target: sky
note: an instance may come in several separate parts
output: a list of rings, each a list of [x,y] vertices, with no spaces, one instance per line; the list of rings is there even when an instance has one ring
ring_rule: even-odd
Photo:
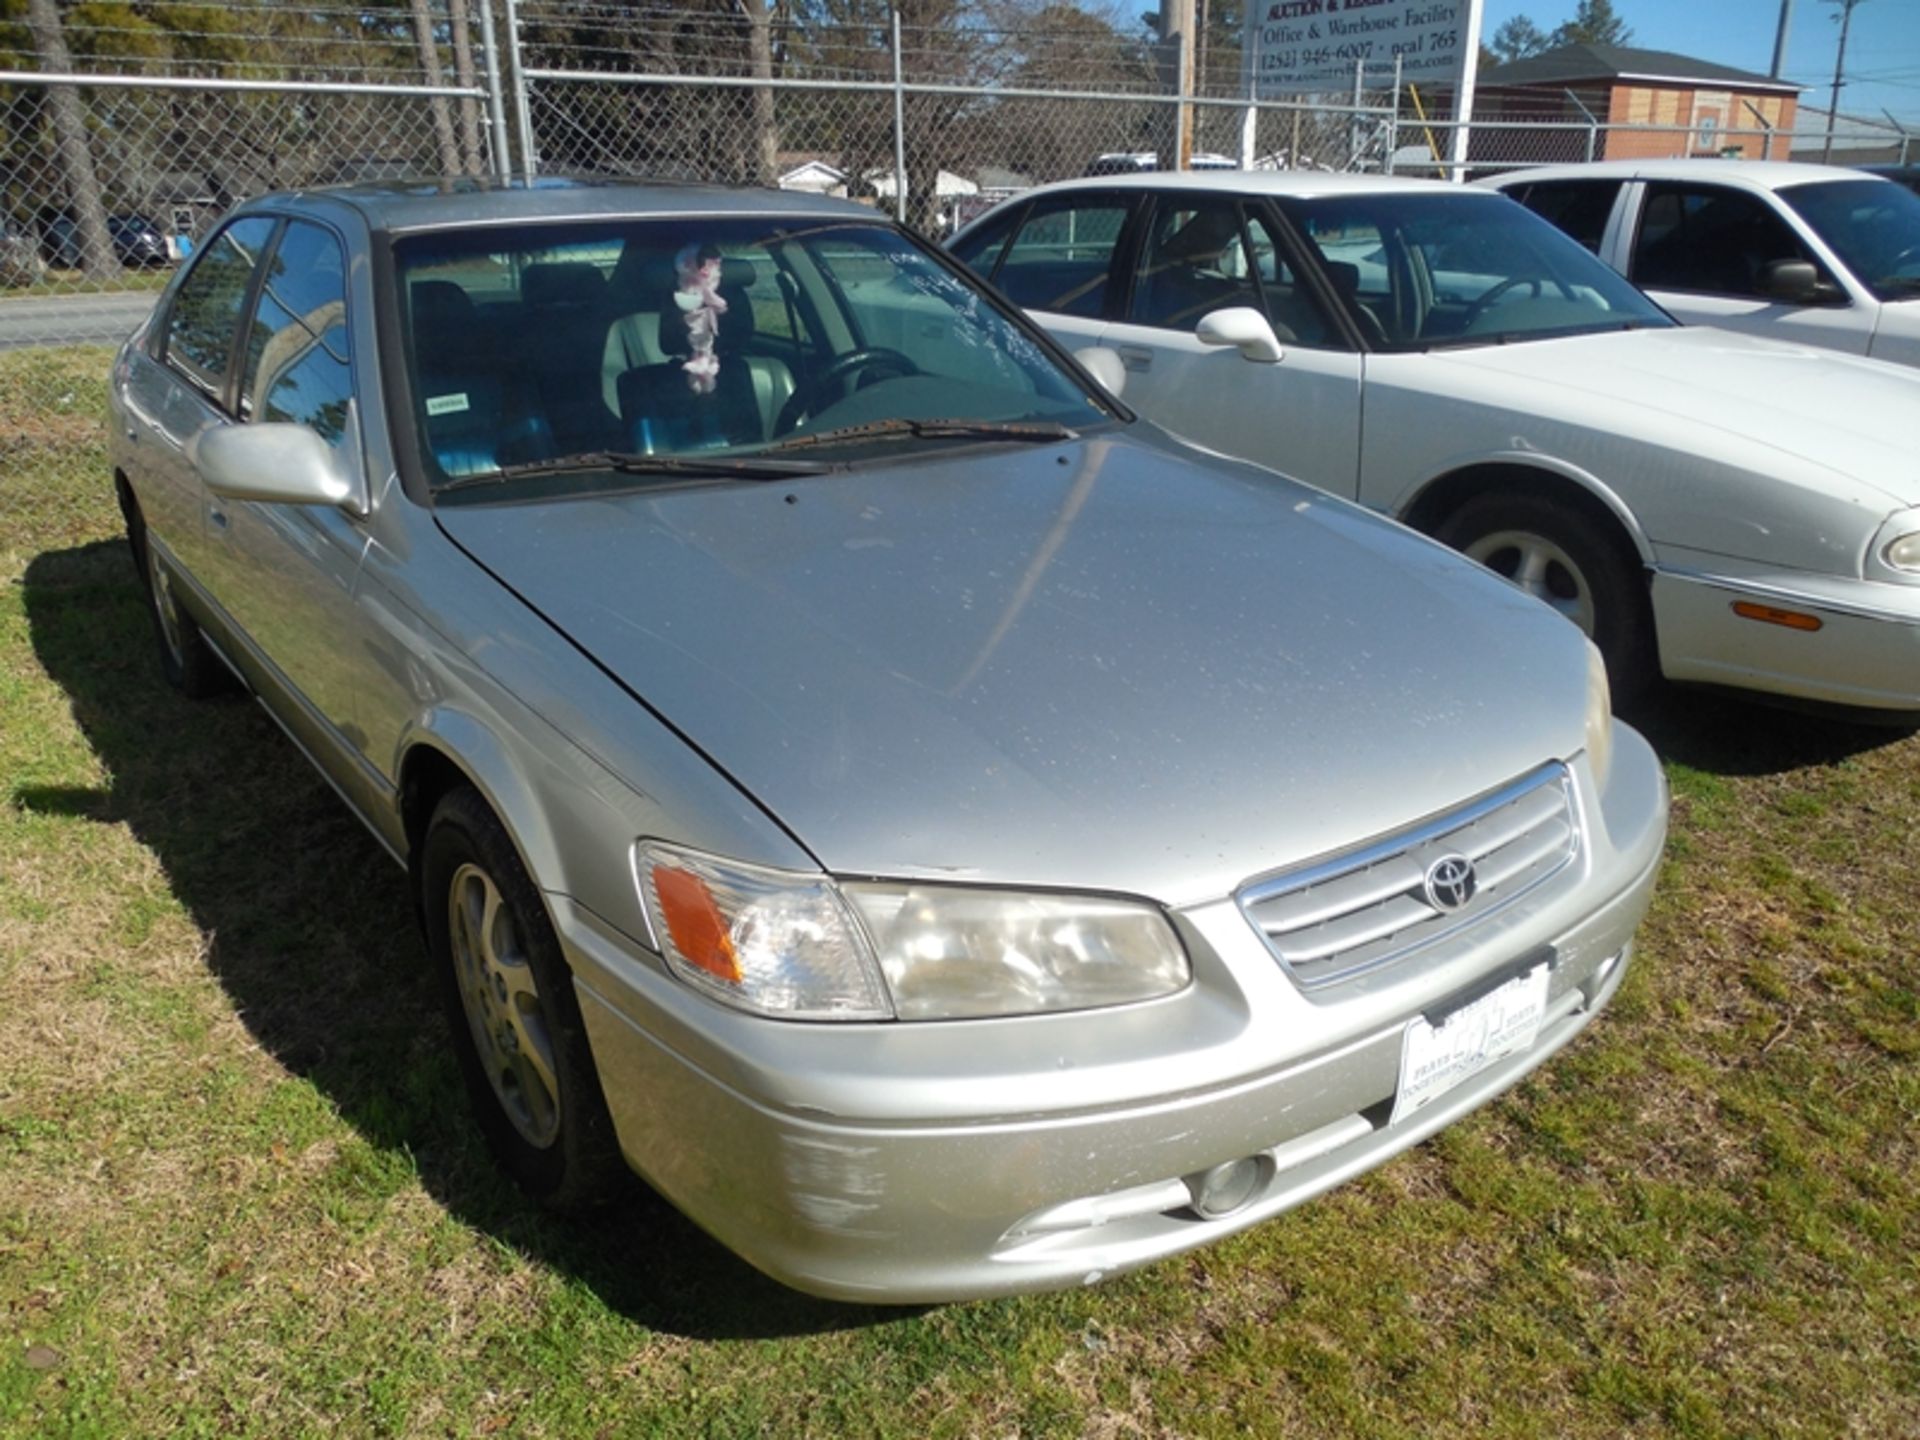
[[[1671,51],[1765,74],[1769,72],[1780,12],[1780,0],[1613,0],[1615,12],[1632,31],[1630,45]],[[1920,0],[1860,0],[1853,10],[1846,60],[1847,83],[1841,91],[1839,112],[1878,118],[1884,108],[1911,128],[1920,129]],[[1784,65],[1784,79],[1809,86],[1801,100],[1824,110],[1828,105],[1839,34],[1839,6],[1826,0],[1792,0],[1792,19]],[[1484,0],[1483,36],[1490,38],[1501,22],[1523,13],[1545,32],[1573,16],[1576,0]]]

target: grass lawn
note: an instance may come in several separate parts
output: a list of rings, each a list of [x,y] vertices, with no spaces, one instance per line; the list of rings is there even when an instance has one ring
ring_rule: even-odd
[[[26,1437],[197,1435],[1571,1436],[1920,1435],[1920,741],[1691,696],[1639,716],[1666,759],[1676,798],[1671,858],[1633,972],[1612,1010],[1546,1070],[1492,1107],[1373,1175],[1220,1246],[1093,1289],[1033,1299],[898,1313],[819,1304],[762,1280],[649,1195],[590,1225],[547,1221],[495,1177],[469,1124],[400,875],[261,712],[241,699],[194,705],[164,688],[106,478],[100,438],[105,351],[73,349],[0,357],[0,1163],[0,1435]]]

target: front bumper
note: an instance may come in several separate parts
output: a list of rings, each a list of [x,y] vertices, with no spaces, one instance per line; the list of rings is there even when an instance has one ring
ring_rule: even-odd
[[[1920,712],[1920,588],[1808,574],[1727,574],[1656,567],[1651,590],[1663,674],[1670,680],[1750,689],[1827,704],[1893,712]],[[1798,629],[1741,616],[1733,607],[1743,601],[1816,619],[1818,629]]]
[[[720,1046],[657,1009],[652,971],[615,964],[607,934],[574,906],[555,903],[605,1093],[628,1161],[659,1190],[729,1247],[781,1282],[818,1295],[865,1302],[928,1303],[1088,1284],[1239,1231],[1379,1164],[1514,1084],[1583,1029],[1619,988],[1651,892],[1664,836],[1664,789],[1650,750],[1624,729],[1604,812],[1589,792],[1587,879],[1544,929],[1516,920],[1431,981],[1448,989],[1550,943],[1556,955],[1544,1023],[1533,1047],[1495,1064],[1398,1124],[1389,1124],[1406,1019],[1435,998],[1432,987],[1372,981],[1372,996],[1305,1002],[1229,901],[1189,917],[1198,946],[1192,1009],[1135,1008],[1159,1052],[1143,1065],[1056,1040],[1076,1033],[1029,1022],[843,1027],[843,1049],[888,1045],[860,1084],[795,1076],[794,1054]],[[1201,1218],[1184,1183],[1219,1164],[1258,1157],[1262,1183],[1242,1206],[1219,1218]],[[834,1028],[749,1020],[736,1034],[825,1047],[814,1054],[834,1057]],[[1287,1055],[1272,1039],[1317,1020],[1331,1030],[1358,1008],[1365,1023],[1311,1053]],[[974,1036],[974,1074],[947,1069],[945,1055]],[[1239,1007],[1204,995],[1221,974],[1238,981]],[[1126,1012],[1087,1012],[1075,1024],[1126,1026]],[[1215,1047],[1206,1037],[1215,1023],[1232,1041]],[[1290,1011],[1260,988],[1291,993]]]

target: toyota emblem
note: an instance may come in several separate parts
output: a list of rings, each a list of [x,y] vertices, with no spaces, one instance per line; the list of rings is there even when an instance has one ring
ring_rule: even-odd
[[[1456,912],[1468,904],[1476,894],[1477,882],[1473,861],[1459,854],[1447,854],[1435,861],[1425,872],[1423,886],[1425,897],[1435,909],[1444,913]]]

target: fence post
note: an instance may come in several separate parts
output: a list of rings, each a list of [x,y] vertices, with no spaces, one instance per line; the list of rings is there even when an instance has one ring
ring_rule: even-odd
[[[1744,104],[1761,126],[1763,136],[1762,159],[1771,161],[1772,155],[1774,125],[1768,121],[1763,113],[1749,100],[1742,100]]]
[[[1587,122],[1586,163],[1593,163],[1596,153],[1599,122],[1591,110],[1585,105],[1571,88],[1566,88],[1563,92]]]
[[[1396,53],[1394,63],[1392,101],[1391,110],[1387,123],[1387,144],[1382,169],[1385,174],[1394,174],[1395,157],[1398,149],[1398,115],[1403,74],[1404,55]]]
[[[896,219],[902,223],[907,221],[907,171],[905,154],[904,79],[900,11],[896,8],[891,11],[891,28],[893,73],[894,159],[896,191]],[[937,193],[938,177],[936,171],[935,184]]]
[[[1241,146],[1241,169],[1252,170],[1256,156],[1258,116],[1260,51],[1264,25],[1256,22],[1254,31],[1247,85],[1248,105],[1243,118]]]
[[[511,173],[508,135],[503,103],[501,67],[491,0],[479,0],[483,65],[485,71],[489,125],[489,147],[492,153],[492,169],[496,178],[507,179]]]
[[[1349,154],[1345,169],[1353,170],[1358,162],[1362,146],[1362,125],[1360,114],[1364,91],[1364,59],[1356,59],[1349,131]]]
[[[537,156],[530,110],[529,87],[522,48],[521,29],[516,0],[503,0],[508,35],[507,39],[515,108],[515,123],[519,139],[522,176],[531,179],[537,172]],[[484,6],[491,0],[482,0]]]
[[[1193,116],[1190,100],[1192,92],[1192,40],[1190,23],[1184,23],[1178,38],[1176,124],[1173,170],[1184,170],[1189,168],[1192,145],[1191,131]],[[1189,2],[1185,13],[1191,17],[1193,7]]]

